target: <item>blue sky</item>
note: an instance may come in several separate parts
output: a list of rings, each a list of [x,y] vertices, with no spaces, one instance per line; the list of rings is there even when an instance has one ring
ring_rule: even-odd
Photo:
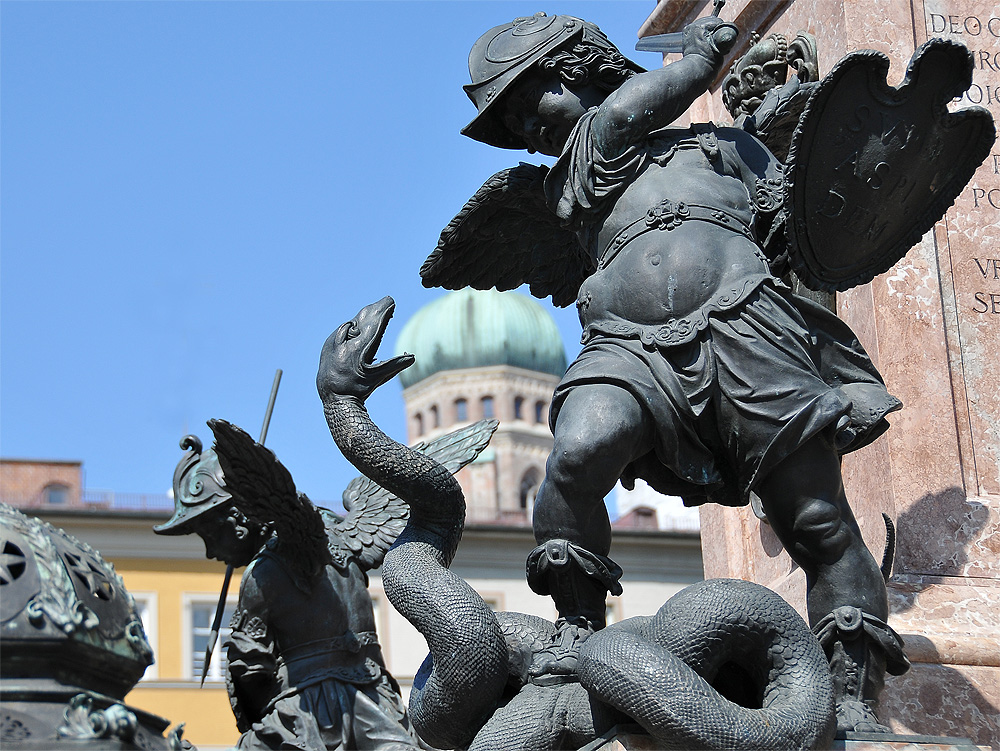
[[[313,382],[320,348],[328,333],[364,305],[390,293],[398,308],[381,353],[388,354],[406,318],[444,292],[422,289],[417,272],[441,230],[478,186],[496,170],[536,156],[490,148],[458,134],[475,110],[460,87],[468,81],[467,52],[482,31],[536,10],[576,14],[598,24],[628,54],[653,0],[549,2],[404,2],[38,2],[2,0],[0,14],[0,452],[4,457],[83,459],[87,486],[124,492],[166,493],[185,432],[211,438],[205,420],[219,416],[258,434],[274,370],[285,371],[267,442],[291,471],[299,488],[320,502],[336,500],[354,473],[328,434]],[[393,381],[368,402],[373,417],[391,436],[405,437],[401,388]],[[571,359],[578,350],[579,326],[572,309],[554,312]],[[657,65],[657,55],[632,53],[639,64]]]

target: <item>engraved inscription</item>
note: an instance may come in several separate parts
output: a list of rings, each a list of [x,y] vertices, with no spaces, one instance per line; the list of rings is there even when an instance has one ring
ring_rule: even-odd
[[[973,208],[978,209],[989,207],[996,209],[1000,209],[1000,188],[990,188],[972,187],[971,192],[973,203]]]
[[[998,266],[1000,239],[1000,145],[999,141],[954,204],[935,234],[946,280],[951,282],[944,288],[957,315],[954,324],[961,346],[953,376],[962,381],[968,398],[962,407],[968,416],[968,440],[972,448],[972,461],[966,469],[968,485],[977,493],[1000,494],[1000,453],[998,449],[995,406],[1000,395],[1000,370],[984,365],[993,362],[1000,345],[1000,272]],[[967,92],[949,104],[949,109],[956,110],[977,106],[987,108],[1000,124],[1000,14],[997,3],[980,0],[925,0],[913,6],[922,8],[925,38],[944,37],[964,44],[971,52],[973,82]]]
[[[878,241],[890,224],[886,214],[876,209],[891,200],[895,206],[906,206],[918,182],[906,170],[913,160],[931,164],[945,148],[940,136],[890,110],[883,110],[869,104],[858,104],[850,114],[845,116],[832,143],[839,154],[833,172],[838,177],[820,200],[816,215],[835,221],[842,230],[871,242]],[[939,181],[940,174],[920,176],[932,186]]]
[[[866,237],[870,240],[876,240],[880,238],[888,225],[888,221],[881,221],[879,216],[864,206],[857,203],[848,203],[844,196],[835,190],[830,189],[824,202],[818,210],[818,215],[831,219],[838,219],[842,221],[842,227],[852,234]],[[902,178],[900,182],[906,179]]]
[[[983,35],[995,38],[1000,38],[1000,17],[989,17],[985,19],[975,15],[964,15],[928,13],[928,34],[937,34],[979,36]]]
[[[928,37],[939,36],[955,39],[968,46],[973,55],[974,67],[973,84],[956,101],[960,106],[975,105],[986,106],[996,112],[1000,106],[1000,83],[995,78],[1000,69],[1000,17],[993,15],[988,16],[964,13],[946,13],[932,12],[925,15],[925,27]]]
[[[992,292],[985,290],[974,291],[973,311],[980,314],[1000,315],[1000,292]],[[977,269],[983,280],[990,281],[1000,281],[1000,258],[973,258]]]

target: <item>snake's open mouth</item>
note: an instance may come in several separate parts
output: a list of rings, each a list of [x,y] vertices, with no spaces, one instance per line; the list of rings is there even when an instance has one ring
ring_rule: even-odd
[[[363,346],[361,354],[361,369],[367,379],[373,379],[380,384],[386,382],[413,363],[414,359],[413,355],[407,353],[381,361],[375,362],[376,354],[395,309],[394,301],[391,296],[387,296],[361,310],[356,320],[360,333],[369,336],[368,342]]]

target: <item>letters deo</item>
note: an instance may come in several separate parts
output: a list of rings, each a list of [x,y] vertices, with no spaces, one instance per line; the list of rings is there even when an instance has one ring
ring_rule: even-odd
[[[991,17],[984,23],[978,16],[970,16],[946,15],[931,13],[929,16],[931,33],[938,34],[947,32],[951,34],[977,36],[982,35],[984,32],[994,37],[1000,38],[1000,17]]]

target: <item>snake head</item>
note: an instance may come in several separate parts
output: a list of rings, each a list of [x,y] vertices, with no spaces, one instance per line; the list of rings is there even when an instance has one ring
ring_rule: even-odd
[[[363,401],[379,386],[385,383],[414,362],[413,355],[405,354],[380,362],[375,362],[374,357],[394,311],[395,303],[391,297],[387,296],[365,307],[352,319],[340,325],[327,339],[322,349],[317,377],[317,388],[322,400],[339,396],[353,396]]]

